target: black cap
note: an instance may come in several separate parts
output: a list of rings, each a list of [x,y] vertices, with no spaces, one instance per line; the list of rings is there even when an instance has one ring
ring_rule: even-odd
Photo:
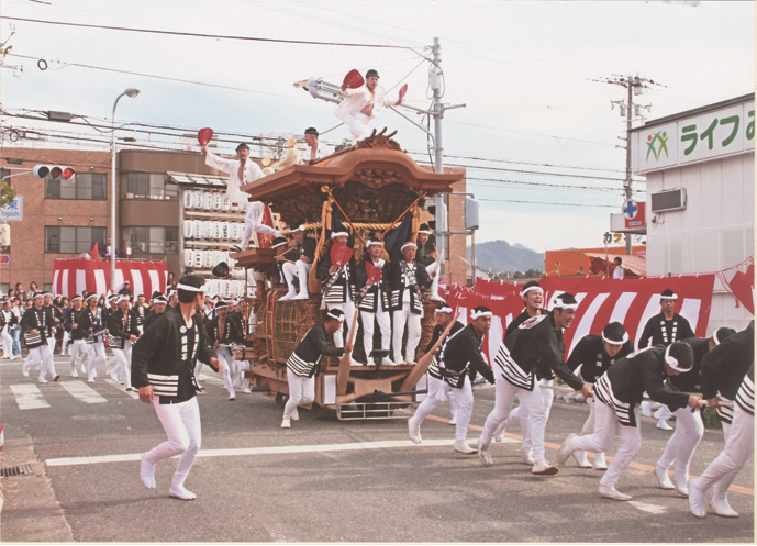
[[[304,134],[314,134],[315,136],[319,136],[319,133],[313,126],[309,127],[304,131]]]
[[[373,76],[378,77],[379,77],[377,70],[373,69],[369,69],[366,74],[366,79]]]
[[[240,149],[248,149],[249,151],[249,146],[245,143],[240,143],[235,149],[235,151],[238,151]]]

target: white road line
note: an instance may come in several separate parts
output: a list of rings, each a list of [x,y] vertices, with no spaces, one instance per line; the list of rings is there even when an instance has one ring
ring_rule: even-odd
[[[641,511],[657,515],[665,514],[667,511],[666,507],[659,505],[653,504],[637,501],[629,501],[629,504],[633,506],[637,509]]]
[[[83,382],[79,381],[66,381],[61,383],[64,389],[68,391],[71,396],[79,400],[89,404],[96,403],[106,403],[108,400],[103,397],[96,391]]]
[[[20,410],[35,409],[42,409],[51,407],[44,399],[39,389],[34,385],[25,384],[23,385],[14,385],[10,386],[11,390],[18,405]]]
[[[278,446],[251,448],[236,448],[200,450],[197,457],[220,457],[262,455],[295,454],[374,449],[403,448],[416,448],[415,444],[406,439],[401,441],[391,441],[333,444],[297,446]],[[135,461],[141,460],[142,453],[134,454],[111,455],[87,457],[67,457],[48,459],[45,462],[48,467],[77,466],[116,462]],[[423,442],[422,446],[428,446],[433,447],[454,445],[454,440],[428,440]]]

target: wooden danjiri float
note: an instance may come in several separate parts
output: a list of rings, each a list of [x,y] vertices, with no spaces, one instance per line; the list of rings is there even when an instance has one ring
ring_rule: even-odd
[[[338,217],[355,239],[354,254],[356,262],[366,254],[366,243],[372,235],[386,239],[408,214],[412,214],[411,233],[406,239],[415,242],[421,221],[420,201],[423,197],[452,191],[452,185],[465,175],[459,174],[435,174],[431,168],[419,166],[384,130],[327,157],[288,167],[242,187],[254,200],[267,203],[283,224],[304,223],[307,237],[314,237],[317,243],[315,258],[308,281],[310,299],[279,301],[287,289],[267,282],[257,282],[256,297],[247,299],[248,325],[248,348],[237,350],[237,359],[249,360],[250,368],[246,375],[255,389],[283,404],[288,395],[287,360],[302,338],[313,325],[326,319],[321,303],[321,284],[316,275],[319,259],[330,250],[330,242],[321,226],[331,227],[331,216]],[[336,415],[340,419],[371,419],[408,418],[408,412],[395,411],[417,402],[414,391],[425,387],[424,366],[407,365],[380,367],[368,358],[363,348],[362,326],[357,326],[353,356],[358,365],[350,365],[349,360],[323,356],[315,384],[315,399],[310,408],[318,416]],[[253,268],[271,280],[276,271],[275,249],[271,248],[251,248],[233,255],[238,267]],[[427,345],[433,335],[435,303],[425,293],[420,349]],[[346,339],[354,337],[351,331]]]

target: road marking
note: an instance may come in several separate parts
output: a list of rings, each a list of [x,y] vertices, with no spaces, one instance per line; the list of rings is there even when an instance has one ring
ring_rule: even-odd
[[[87,385],[87,384],[80,381],[66,381],[61,383],[64,389],[68,391],[73,397],[88,404],[97,403],[104,403],[108,401],[99,394],[99,393]]]
[[[42,409],[51,407],[44,399],[40,390],[34,385],[25,384],[23,385],[14,385],[10,386],[12,392],[20,410],[35,409]]]
[[[295,454],[374,449],[405,448],[413,448],[417,447],[409,439],[400,441],[388,441],[314,445],[277,446],[250,448],[233,448],[202,450],[198,453],[198,457],[217,457],[263,455]],[[87,457],[68,457],[49,459],[45,461],[46,465],[51,467],[88,465],[115,462],[134,461],[141,460],[142,453],[134,454],[111,455]],[[454,445],[454,440],[429,440],[423,442],[422,446],[429,446],[433,447]]]
[[[116,389],[125,394],[136,400],[139,399],[138,393],[136,390],[132,391],[126,391],[124,386],[118,381],[113,380],[109,375],[105,380],[105,382],[110,384],[116,388]]]
[[[637,509],[641,511],[657,515],[665,514],[668,510],[663,506],[632,500],[628,503],[633,506]]]

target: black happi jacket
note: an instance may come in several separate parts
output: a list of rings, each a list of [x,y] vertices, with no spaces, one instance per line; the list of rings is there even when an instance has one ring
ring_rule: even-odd
[[[600,334],[584,336],[576,345],[567,361],[567,365],[570,370],[574,371],[581,365],[580,377],[584,380],[592,384],[619,359],[634,352],[633,342],[629,339],[621,348],[619,352],[615,357],[611,357],[604,352],[604,342]]]

